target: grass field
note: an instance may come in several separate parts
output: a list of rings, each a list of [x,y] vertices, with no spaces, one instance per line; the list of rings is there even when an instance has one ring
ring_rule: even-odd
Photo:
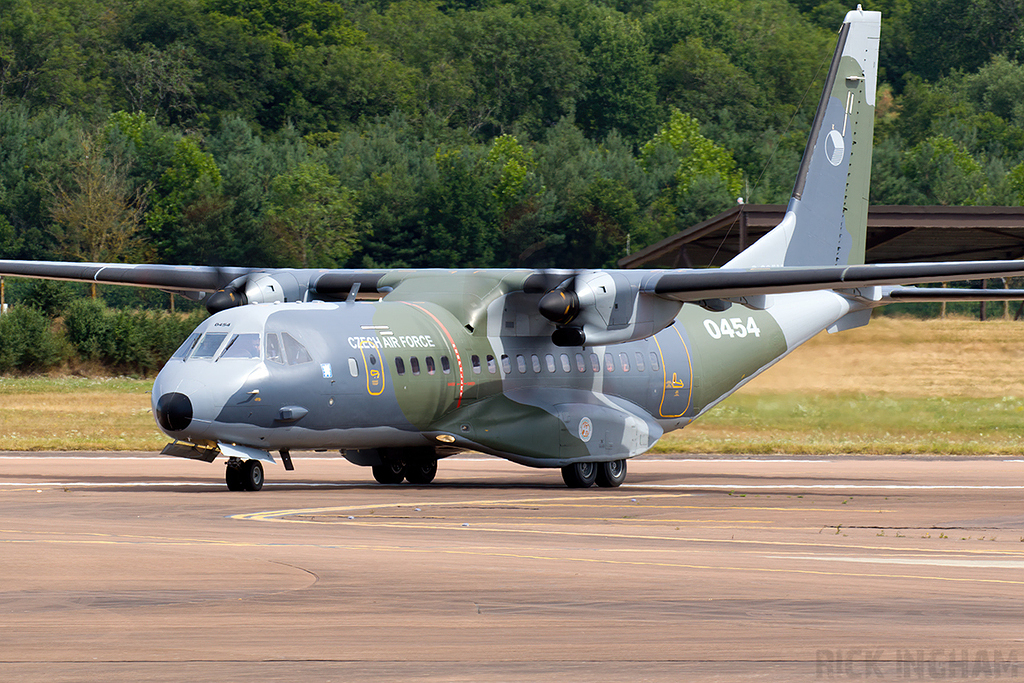
[[[820,335],[683,431],[669,433],[655,448],[656,452],[721,453],[1024,454],[1024,323],[954,319],[930,320],[879,318],[867,327],[835,335]],[[62,377],[0,377],[0,450],[159,450],[167,440],[154,426],[149,403],[150,379]]]

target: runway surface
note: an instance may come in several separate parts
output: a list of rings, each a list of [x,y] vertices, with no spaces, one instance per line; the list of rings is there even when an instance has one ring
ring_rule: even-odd
[[[0,453],[0,681],[785,681],[855,679],[1024,680],[1024,459],[769,458],[635,459],[622,489],[566,490],[557,471],[530,470],[492,458],[442,460],[434,486],[376,486],[368,470],[325,455],[296,454],[294,472],[268,468],[269,485],[260,493],[231,493],[222,485],[223,466],[150,455]]]

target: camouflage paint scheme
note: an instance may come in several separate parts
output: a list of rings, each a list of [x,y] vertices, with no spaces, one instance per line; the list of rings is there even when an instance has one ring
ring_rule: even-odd
[[[379,482],[430,483],[440,458],[468,448],[531,466],[560,467],[569,486],[618,486],[625,477],[625,460],[648,450],[666,431],[682,428],[822,330],[837,332],[869,323],[872,308],[897,300],[1024,299],[1024,290],[919,289],[906,284],[1024,275],[1024,262],[1008,261],[864,265],[880,14],[857,9],[846,17],[786,215],[778,226],[721,269],[657,271],[411,270],[372,271],[221,268],[177,266],[0,261],[0,274],[153,287],[204,300],[214,315],[201,324],[159,373],[152,391],[153,410],[161,429],[174,440],[164,453],[209,461],[226,455],[228,488],[260,489],[265,462],[276,449],[291,470],[290,449],[339,449],[353,463],[372,466]]]

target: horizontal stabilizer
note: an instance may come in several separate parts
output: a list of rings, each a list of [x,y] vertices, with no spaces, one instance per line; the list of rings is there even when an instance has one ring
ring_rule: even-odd
[[[1024,260],[858,265],[850,266],[750,269],[722,269],[671,271],[647,281],[643,291],[679,301],[699,301],[705,299],[746,297],[760,295],[831,289],[849,289],[872,286],[917,284],[921,283],[1020,276],[1024,275]]]
[[[1003,301],[1013,301],[1024,300],[1024,289],[986,289],[898,287],[888,291],[883,291],[883,301],[906,302]]]

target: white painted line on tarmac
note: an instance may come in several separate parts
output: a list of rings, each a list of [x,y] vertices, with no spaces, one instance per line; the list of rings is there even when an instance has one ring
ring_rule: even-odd
[[[780,489],[795,490],[845,490],[854,489],[877,490],[994,490],[1007,489],[1011,490],[1024,489],[1024,485],[914,485],[892,484],[798,484],[759,485],[741,484],[712,484],[687,483],[683,484],[623,484],[620,488],[663,489],[714,489],[735,491],[752,490],[776,490]]]
[[[217,487],[226,488],[226,484],[221,482],[180,481],[138,482],[56,482],[0,482],[0,486],[7,487],[39,488],[54,487],[183,487],[189,486],[202,487]],[[271,482],[265,483],[263,488],[282,487],[359,487],[372,486],[370,480],[366,482],[335,483],[331,482]]]
[[[921,565],[977,568],[1024,569],[1024,560],[977,558],[907,557],[864,557],[842,556],[768,556],[773,559],[865,563],[905,565]]]
[[[889,484],[885,485],[865,484],[783,484],[771,485],[683,483],[685,484],[623,484],[620,489],[711,489],[733,491],[768,490],[987,490],[1024,490],[1024,485],[915,485]],[[0,486],[15,487],[53,487],[62,486],[109,487],[182,486],[225,486],[224,482],[196,481],[181,480],[176,481],[128,482],[90,482],[86,481],[64,482],[57,481],[35,482],[0,482]],[[265,483],[264,487],[356,487],[375,486],[371,480],[360,482],[324,482],[278,481]],[[396,486],[380,486],[380,488],[396,488]],[[438,482],[437,487],[444,487],[444,483]],[[490,484],[489,488],[502,484]]]

